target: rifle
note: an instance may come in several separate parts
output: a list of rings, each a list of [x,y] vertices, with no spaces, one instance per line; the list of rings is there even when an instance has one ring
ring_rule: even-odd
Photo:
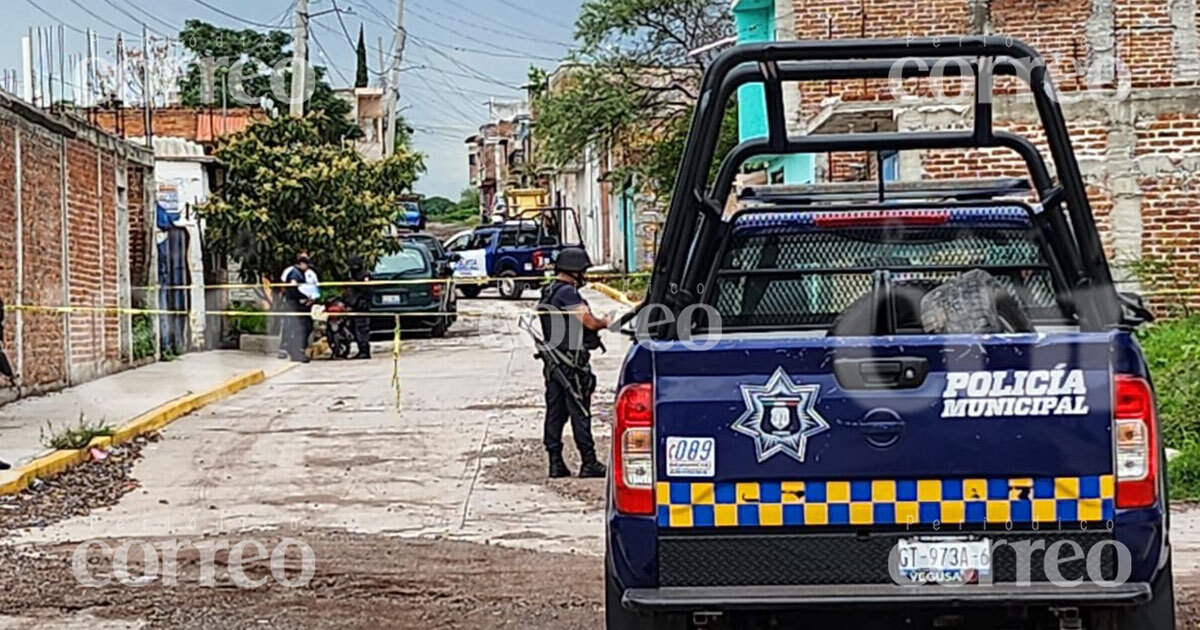
[[[595,377],[581,369],[572,359],[559,349],[549,345],[543,337],[535,324],[540,321],[537,314],[522,314],[517,325],[530,336],[537,351],[533,357],[545,362],[552,378],[561,384],[574,401],[585,411],[590,411],[590,398],[595,386]],[[576,382],[567,374],[571,372],[586,378],[589,382]]]

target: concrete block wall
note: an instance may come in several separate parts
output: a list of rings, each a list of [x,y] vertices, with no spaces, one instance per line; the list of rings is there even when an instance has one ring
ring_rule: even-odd
[[[130,306],[130,266],[134,241],[148,248],[148,240],[131,238],[130,206],[118,184],[118,173],[131,174],[142,183],[153,167],[153,154],[108,136],[76,119],[48,115],[0,93],[0,244],[0,295],[7,304],[56,307],[67,305],[92,309],[113,309],[109,312],[82,310],[71,314],[36,310],[9,311],[3,345],[19,375],[19,388],[0,388],[0,403],[25,395],[41,393],[101,376],[128,367],[130,354],[129,316],[114,311]],[[147,216],[146,198],[138,197],[133,214]],[[136,253],[143,266],[150,256],[145,250]]]

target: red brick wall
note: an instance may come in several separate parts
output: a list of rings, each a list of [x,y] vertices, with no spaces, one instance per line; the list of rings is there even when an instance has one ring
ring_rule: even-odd
[[[146,171],[142,168],[132,166],[128,169],[127,188],[129,211],[129,253],[130,281],[134,289],[133,294],[136,300],[140,293],[137,289],[148,284],[149,242],[150,235],[147,214],[144,207]]]
[[[68,221],[71,228],[68,235],[70,284],[69,297],[71,306],[93,309],[103,306],[101,278],[101,228],[99,202],[99,172],[98,151],[90,144],[76,139],[67,142],[67,164],[69,180],[72,184],[68,192]],[[99,361],[103,355],[103,314],[95,311],[86,310],[70,314],[71,362],[80,363]]]
[[[63,236],[62,203],[61,137],[27,126],[21,135],[22,185],[21,194],[22,203],[23,301],[28,304],[43,305],[61,304],[63,296],[62,251]],[[68,377],[63,340],[63,315],[54,312],[35,311],[24,313],[22,329],[23,347],[22,380],[40,384],[64,383]]]
[[[105,360],[120,360],[120,315],[114,311],[120,306],[119,299],[118,271],[119,245],[117,230],[116,199],[116,161],[113,154],[101,152],[101,184],[100,201],[102,249],[100,259],[102,267],[102,305],[106,310],[104,320]]]
[[[127,160],[126,151],[135,151],[68,119],[37,119],[39,111],[16,112],[0,107],[0,245],[0,297],[10,304],[21,303],[29,308],[7,314],[4,349],[20,367],[20,390],[0,389],[0,403],[17,395],[44,391],[107,374],[124,363],[121,324],[124,316],[114,312],[121,305],[118,266],[127,260],[144,268],[148,259],[144,204],[146,167],[130,164],[131,219],[128,251],[117,249],[125,240],[118,232],[117,184],[117,166]],[[64,306],[111,309],[109,312],[82,311],[66,315],[36,308]],[[18,297],[17,268],[21,268],[21,293]],[[16,337],[19,328],[21,340],[18,348]]]
[[[15,139],[17,124],[6,117],[0,117],[0,243],[13,244],[16,239],[15,186]],[[16,303],[16,249],[14,245],[0,247],[0,298],[7,304]],[[16,314],[11,312],[5,316],[5,334],[0,343],[7,353],[13,353],[16,328]]]

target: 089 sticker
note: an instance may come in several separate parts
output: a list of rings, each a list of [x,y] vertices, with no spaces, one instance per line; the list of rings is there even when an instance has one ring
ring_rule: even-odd
[[[690,477],[713,477],[715,473],[715,439],[711,437],[668,437],[666,450],[667,470],[667,476]]]

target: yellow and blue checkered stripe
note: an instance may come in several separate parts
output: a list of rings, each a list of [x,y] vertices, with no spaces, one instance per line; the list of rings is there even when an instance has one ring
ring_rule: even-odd
[[[987,524],[1075,522],[1105,522],[1113,518],[1115,490],[1113,475],[1081,477],[763,482],[660,482],[656,485],[657,523],[662,528],[874,525]]]

